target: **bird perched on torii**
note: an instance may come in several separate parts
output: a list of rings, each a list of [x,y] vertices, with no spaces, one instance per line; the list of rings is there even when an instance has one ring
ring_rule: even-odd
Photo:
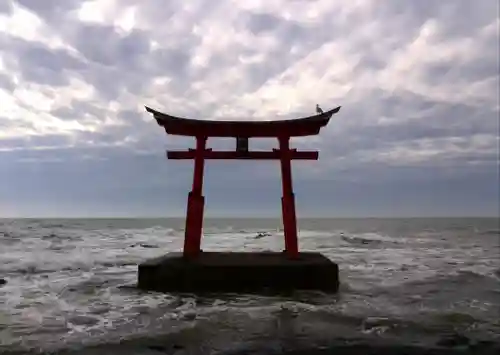
[[[316,113],[318,114],[322,114],[323,112],[324,111],[320,108],[319,104],[316,104]]]

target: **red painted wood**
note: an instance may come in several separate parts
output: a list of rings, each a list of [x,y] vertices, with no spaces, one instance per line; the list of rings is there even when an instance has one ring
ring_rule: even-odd
[[[282,211],[284,228],[285,246],[285,251],[290,258],[298,258],[298,242],[296,220],[296,216],[293,187],[292,184],[291,157],[293,152],[289,148],[289,137],[280,137],[279,141],[280,145],[281,158],[282,188],[283,192],[282,203]]]
[[[255,137],[302,136],[317,135],[322,127],[327,125],[332,115],[340,111],[340,107],[325,112],[321,114],[297,119],[287,120],[263,121],[222,121],[189,119],[174,116],[146,107],[146,111],[152,113],[158,124],[164,128],[166,133],[171,135],[219,137]]]
[[[204,165],[204,152],[206,147],[207,137],[198,137],[196,141],[196,150],[193,152],[195,161],[194,168],[194,173],[192,189],[193,193],[200,195],[202,194],[203,183]]]
[[[187,206],[188,210],[186,215],[185,230],[185,235],[183,253],[184,257],[189,258],[194,258],[198,256],[201,250],[201,242],[203,225],[204,205],[204,196],[194,194],[191,191],[188,195],[188,201]]]
[[[241,153],[233,151],[218,151],[206,150],[203,154],[204,159],[215,160],[280,160],[280,150],[272,151],[251,151],[247,153]],[[319,154],[317,151],[292,151],[290,154],[290,159],[295,160],[318,160]],[[168,159],[182,160],[195,158],[197,153],[194,151],[168,151],[167,154]]]
[[[204,161],[203,153],[205,150],[207,138],[205,137],[197,137],[196,150],[193,152],[194,156],[194,169],[192,190],[189,194],[188,199],[185,230],[184,252],[184,256],[189,258],[198,256],[200,250],[201,238],[203,225],[204,203],[204,197],[202,194],[203,187]]]

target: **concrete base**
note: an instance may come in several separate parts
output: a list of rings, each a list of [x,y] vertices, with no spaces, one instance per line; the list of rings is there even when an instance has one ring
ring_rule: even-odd
[[[286,254],[274,252],[202,252],[198,258],[192,260],[184,259],[181,253],[173,253],[157,258],[149,260],[139,265],[138,274],[138,289],[166,292],[237,292],[252,293],[273,292],[287,292],[295,290],[317,290],[332,293],[337,292],[339,284],[339,275],[338,265],[319,253],[300,253],[300,257],[294,260],[287,258]]]

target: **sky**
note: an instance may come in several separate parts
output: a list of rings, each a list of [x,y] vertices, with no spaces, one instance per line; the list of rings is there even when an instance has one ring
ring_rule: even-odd
[[[193,161],[167,161],[164,150],[194,148],[194,139],[167,136],[144,109],[145,105],[173,115],[199,119],[271,120],[314,115],[316,103],[325,110],[343,106],[318,136],[291,140],[294,148],[320,151],[319,161],[293,161],[293,178],[299,216],[344,217],[385,217],[496,216],[499,210],[499,9],[498,0],[302,0],[217,0],[0,0],[0,217],[102,217],[183,216],[192,179]],[[280,216],[281,187],[279,161],[209,161],[205,171],[206,216]],[[235,139],[212,139],[207,143],[214,149],[233,149]],[[251,149],[265,149],[278,146],[276,140],[255,139],[250,141]]]

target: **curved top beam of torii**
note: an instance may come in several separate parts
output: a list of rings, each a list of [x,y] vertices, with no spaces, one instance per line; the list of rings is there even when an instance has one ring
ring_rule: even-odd
[[[340,111],[340,106],[328,111],[312,116],[297,119],[266,121],[226,121],[204,120],[183,118],[170,115],[160,112],[146,106],[146,111],[152,113],[158,124],[164,128],[167,134],[197,137],[285,137],[317,135],[322,127],[327,125],[332,115]]]

